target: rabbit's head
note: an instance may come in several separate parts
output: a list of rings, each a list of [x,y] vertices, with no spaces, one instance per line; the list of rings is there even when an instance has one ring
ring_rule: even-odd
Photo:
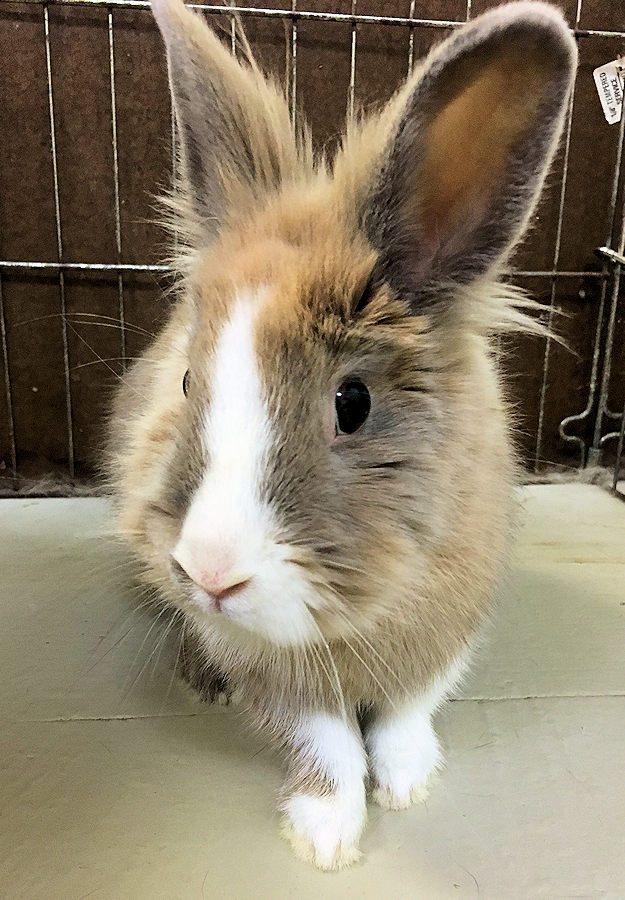
[[[558,11],[542,3],[511,3],[479,18],[438,46],[381,113],[351,126],[331,167],[314,162],[306,132],[293,126],[283,96],[249,61],[238,63],[200,18],[176,0],[153,0],[154,12],[166,44],[180,144],[181,182],[176,196],[177,226],[187,245],[181,299],[170,325],[130,377],[139,394],[126,440],[129,474],[124,476],[126,523],[167,594],[197,622],[221,628],[227,638],[293,645],[348,633],[353,624],[364,633],[388,616],[402,617],[403,602],[427,579],[433,554],[453,540],[453,525],[465,500],[461,487],[449,490],[447,475],[459,456],[480,452],[473,436],[479,431],[496,445],[494,457],[508,453],[501,412],[491,384],[483,337],[506,315],[505,290],[496,286],[496,272],[523,231],[534,206],[560,132],[575,60],[575,44]]]

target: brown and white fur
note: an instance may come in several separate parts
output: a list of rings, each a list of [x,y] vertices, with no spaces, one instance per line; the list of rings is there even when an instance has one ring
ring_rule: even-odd
[[[498,284],[497,274],[528,222],[559,136],[576,58],[575,44],[557,9],[538,2],[505,5],[465,26],[434,50],[381,113],[351,124],[331,166],[313,157],[306,129],[293,127],[281,91],[261,75],[251,57],[237,63],[202,20],[176,0],[153,0],[154,12],[165,42],[181,143],[182,176],[171,203],[185,250],[177,259],[181,283],[169,322],[120,387],[110,427],[109,472],[116,498],[118,525],[142,564],[145,579],[176,613],[194,650],[193,679],[209,696],[226,685],[234,686],[251,715],[288,754],[289,773],[281,802],[286,833],[297,852],[323,868],[341,868],[357,859],[370,777],[374,800],[389,808],[405,807],[422,797],[428,777],[442,760],[430,716],[460,676],[486,617],[509,539],[515,467],[490,339],[496,330],[526,326],[519,295]],[[335,394],[350,377],[367,385],[372,407],[362,427],[350,434],[336,433]]]

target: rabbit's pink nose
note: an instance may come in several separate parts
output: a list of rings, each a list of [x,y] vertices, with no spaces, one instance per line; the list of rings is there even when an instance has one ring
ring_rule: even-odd
[[[219,610],[224,600],[241,592],[252,582],[252,576],[237,574],[231,571],[214,571],[202,570],[194,571],[191,567],[185,568],[172,556],[171,564],[174,572],[178,576],[191,581],[213,599]]]
[[[245,589],[250,583],[252,579],[249,577],[243,577],[235,576],[231,579],[223,579],[205,578],[200,581],[195,582],[198,586],[213,598],[220,609],[221,603],[228,597],[236,595]]]

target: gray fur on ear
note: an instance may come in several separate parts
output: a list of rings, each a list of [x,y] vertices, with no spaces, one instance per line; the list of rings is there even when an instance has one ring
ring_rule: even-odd
[[[558,10],[542,2],[524,2],[505,5],[474,20],[436,49],[401,93],[398,119],[366,206],[363,224],[380,254],[387,281],[418,309],[438,305],[453,285],[467,284],[501,264],[525,228],[538,197],[562,127],[577,56],[575,42]]]
[[[216,236],[232,211],[243,208],[296,176],[310,155],[306,134],[296,135],[290,121],[288,107],[280,91],[260,74],[252,58],[239,64],[199,15],[186,8],[182,0],[153,0],[152,9],[167,48],[170,82],[180,136],[180,152],[183,172],[179,191],[186,202],[185,216],[197,217],[197,223],[183,222],[184,228],[206,240]]]

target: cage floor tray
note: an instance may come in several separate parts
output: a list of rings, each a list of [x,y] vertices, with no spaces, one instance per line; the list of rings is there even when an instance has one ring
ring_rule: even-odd
[[[362,845],[365,860],[350,871],[325,875],[296,860],[278,834],[274,803],[281,781],[281,764],[262,739],[249,734],[233,709],[199,704],[171,674],[176,647],[146,613],[130,613],[129,561],[108,537],[109,509],[102,499],[0,501],[0,810],[0,896],[8,898],[306,898],[437,898],[622,897],[625,893],[625,856],[622,850],[625,725],[625,505],[596,486],[533,486],[523,490],[520,540],[489,640],[464,689],[437,719],[448,762],[424,805],[393,814],[373,807]]]

